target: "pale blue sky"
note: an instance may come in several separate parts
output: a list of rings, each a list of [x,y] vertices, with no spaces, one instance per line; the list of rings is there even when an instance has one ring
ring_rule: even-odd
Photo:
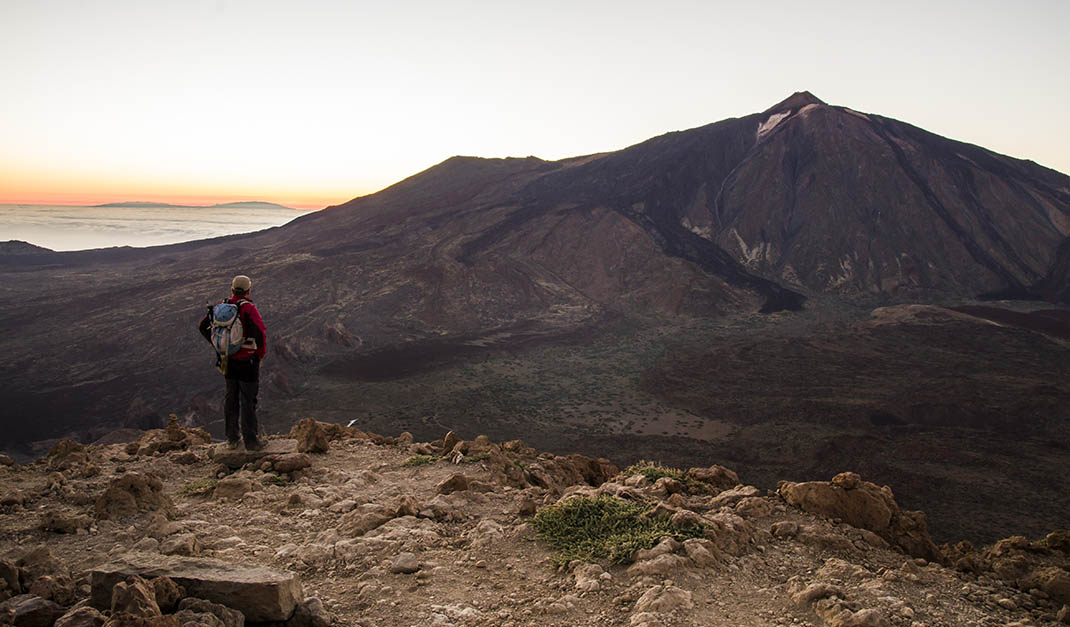
[[[1070,1],[832,2],[557,1],[367,2],[288,1],[0,0],[0,202],[25,202],[30,196],[65,202],[139,199],[224,201],[243,197],[320,207],[373,191],[456,154],[556,158],[617,149],[659,134],[760,111],[798,90],[809,90],[827,102],[898,118],[938,133],[1070,173],[1070,80],[1065,66],[1070,59]]]

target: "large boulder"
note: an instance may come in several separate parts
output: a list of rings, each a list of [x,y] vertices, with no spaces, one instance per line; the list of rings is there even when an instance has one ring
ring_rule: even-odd
[[[856,473],[846,472],[835,476],[830,482],[820,481],[797,483],[785,482],[780,485],[778,492],[788,503],[805,511],[830,518],[837,518],[852,526],[872,531],[910,555],[933,561],[943,561],[943,557],[928,533],[925,515],[921,512],[900,510],[889,486],[880,487],[872,483],[863,481]]]
[[[166,576],[185,589],[188,596],[223,604],[242,613],[249,622],[287,621],[303,597],[299,577],[295,574],[262,567],[247,566],[213,559],[191,558],[144,553],[128,553],[116,561],[91,570],[91,604],[99,609],[107,608],[110,603],[111,590],[120,582],[135,574],[145,578]]]
[[[80,464],[88,463],[89,459],[84,445],[75,441],[67,439],[62,439],[51,448],[48,455],[48,466],[49,470],[61,471],[70,469]]]
[[[163,485],[159,478],[150,473],[146,474],[133,472],[129,472],[119,477],[112,479],[107,489],[97,500],[95,504],[94,514],[97,519],[117,520],[137,514],[143,511],[171,512],[174,507],[172,501],[163,491]]]
[[[326,453],[329,447],[327,431],[321,423],[312,418],[304,418],[294,425],[288,436],[296,441],[296,450],[300,453]]]

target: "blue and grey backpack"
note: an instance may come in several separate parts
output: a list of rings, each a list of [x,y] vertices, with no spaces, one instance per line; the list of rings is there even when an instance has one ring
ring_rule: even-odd
[[[238,352],[242,347],[245,341],[243,325],[239,314],[241,305],[249,301],[241,300],[236,303],[223,302],[214,306],[211,311],[211,340],[214,348],[219,355],[229,356]]]

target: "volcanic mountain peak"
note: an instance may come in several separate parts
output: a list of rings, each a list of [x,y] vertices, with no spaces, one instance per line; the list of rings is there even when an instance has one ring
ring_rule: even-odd
[[[811,104],[826,105],[827,103],[818,98],[808,91],[796,92],[784,100],[763,112],[762,115],[785,112],[800,109]]]

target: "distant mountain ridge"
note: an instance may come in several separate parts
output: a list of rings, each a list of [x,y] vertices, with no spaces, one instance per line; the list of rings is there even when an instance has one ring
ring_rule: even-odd
[[[261,201],[241,201],[237,202],[221,203],[210,205],[181,205],[165,203],[138,201],[121,202],[100,204],[92,207],[109,208],[188,208],[204,209],[227,208],[242,208],[275,209],[298,210],[293,208],[279,204]]]

